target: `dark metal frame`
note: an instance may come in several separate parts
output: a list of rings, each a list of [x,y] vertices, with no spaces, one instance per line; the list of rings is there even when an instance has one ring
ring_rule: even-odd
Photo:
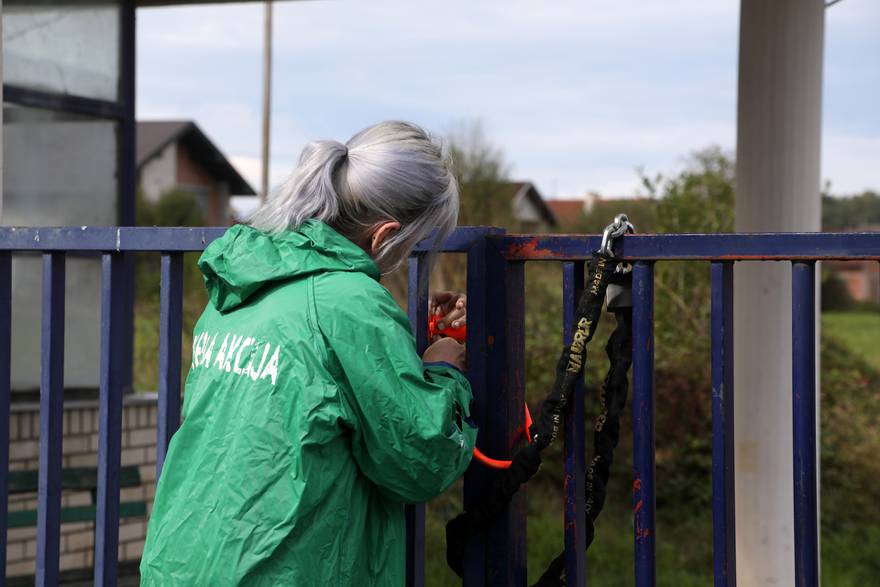
[[[7,251],[0,251],[0,552],[4,553],[0,567],[0,572],[4,578],[6,574],[6,565],[8,505],[8,486],[10,423],[11,377],[11,333],[12,325],[11,254]]]
[[[122,105],[118,103],[94,98],[55,93],[6,83],[3,89],[4,101],[17,104],[23,106],[98,118],[114,120],[121,120],[125,115],[125,111]]]
[[[733,234],[725,235],[628,235],[615,247],[622,259],[634,262],[634,344],[633,387],[635,574],[638,587],[656,584],[654,502],[653,278],[655,261],[708,260],[711,276],[713,503],[714,574],[716,587],[735,586],[733,463],[733,263],[738,260],[790,261],[793,273],[793,414],[795,522],[795,564],[797,585],[818,586],[818,555],[815,324],[816,259],[880,259],[880,234]],[[64,260],[68,254],[99,253],[102,257],[101,365],[99,455],[95,564],[95,584],[116,585],[122,398],[126,372],[123,340],[132,334],[123,309],[129,294],[125,285],[125,257],[132,252],[161,252],[160,314],[161,318],[157,442],[157,473],[161,473],[165,452],[180,421],[181,344],[184,252],[201,250],[224,232],[223,228],[0,228],[0,432],[8,435],[10,390],[11,256],[14,251],[43,254],[42,370],[38,510],[37,585],[57,584],[60,522],[63,364]],[[575,304],[583,284],[584,261],[601,243],[596,236],[507,235],[497,228],[467,227],[456,230],[440,250],[467,254],[469,302],[468,374],[474,393],[473,417],[480,425],[479,446],[500,458],[509,457],[522,440],[524,390],[524,268],[527,261],[562,261],[564,341],[570,342]],[[464,583],[468,585],[524,585],[526,581],[525,493],[522,489],[499,520],[467,546]],[[583,388],[579,386],[565,432],[565,490],[564,524],[568,584],[582,584],[586,581],[582,530],[584,470]],[[427,346],[426,255],[432,244],[418,246],[410,261],[409,313],[420,352]],[[407,584],[424,585],[424,505],[407,506]],[[479,466],[472,466],[465,475],[464,504],[471,507],[488,486],[493,474]],[[8,444],[1,445],[0,456],[0,540],[5,540]]]

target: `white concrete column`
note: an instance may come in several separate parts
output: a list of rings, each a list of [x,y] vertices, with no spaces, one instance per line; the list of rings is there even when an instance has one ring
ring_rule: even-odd
[[[823,0],[741,0],[737,146],[736,230],[743,232],[768,231],[816,231],[821,229],[820,162],[824,11]],[[749,586],[794,585],[793,530],[791,359],[791,270],[788,264],[738,263],[735,274],[735,445],[737,564],[738,584]]]

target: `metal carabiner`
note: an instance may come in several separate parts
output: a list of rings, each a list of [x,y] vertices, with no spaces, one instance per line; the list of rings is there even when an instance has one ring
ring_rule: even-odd
[[[601,244],[598,253],[607,258],[614,258],[613,243],[614,240],[628,233],[634,233],[635,229],[633,225],[629,220],[626,214],[616,214],[613,222],[606,227],[603,232]]]

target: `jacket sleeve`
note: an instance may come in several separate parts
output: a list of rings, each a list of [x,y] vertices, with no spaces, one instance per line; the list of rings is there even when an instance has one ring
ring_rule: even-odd
[[[415,344],[407,318],[384,287],[364,274],[329,273],[315,278],[315,310],[318,326],[328,345],[331,365],[335,364],[352,434],[353,456],[362,472],[386,493],[398,500],[412,503],[426,501],[440,494],[462,475],[470,462],[477,431],[470,423],[471,388],[467,379],[455,368],[442,364],[424,365],[415,350]]]

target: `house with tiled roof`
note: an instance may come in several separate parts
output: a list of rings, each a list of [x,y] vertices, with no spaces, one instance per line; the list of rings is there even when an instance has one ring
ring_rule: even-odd
[[[506,186],[510,194],[513,218],[521,224],[521,228],[526,231],[546,231],[558,226],[557,218],[545,199],[532,182],[525,181],[509,182]]]
[[[230,222],[229,196],[256,196],[255,190],[240,174],[221,151],[193,121],[186,120],[172,121],[138,121],[137,126],[136,163],[139,188],[148,201],[156,202],[164,194],[172,191],[190,193],[196,196],[208,225],[224,225]]]
[[[546,202],[557,220],[559,228],[566,231],[587,232],[599,232],[617,213],[626,213],[641,231],[653,231],[656,211],[656,199],[641,197],[629,197],[605,198],[595,193],[590,193],[582,199],[564,199],[550,200]]]

